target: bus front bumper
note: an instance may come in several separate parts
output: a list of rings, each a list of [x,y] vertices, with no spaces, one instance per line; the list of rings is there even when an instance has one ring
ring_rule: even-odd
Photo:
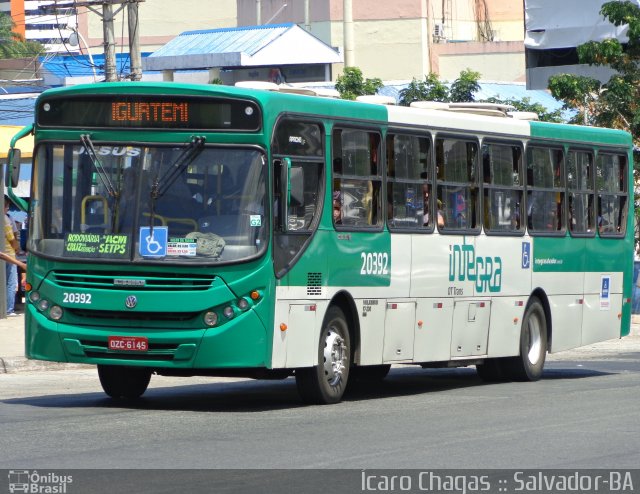
[[[184,329],[152,329],[100,326],[89,327],[58,323],[47,318],[32,305],[27,303],[25,333],[25,355],[31,359],[87,364],[97,364],[139,366],[159,368],[192,369],[268,368],[270,364],[270,345],[264,325],[253,311],[249,311],[218,328]],[[145,351],[117,351],[108,349],[108,340],[110,336],[147,338],[149,348]]]

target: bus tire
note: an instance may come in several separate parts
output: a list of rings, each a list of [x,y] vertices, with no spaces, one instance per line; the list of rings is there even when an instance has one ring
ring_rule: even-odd
[[[520,338],[520,352],[519,356],[509,358],[504,360],[503,371],[509,379],[517,381],[536,381],[540,379],[542,375],[547,351],[547,324],[544,309],[539,299],[532,297],[528,304],[522,322]]]
[[[139,367],[131,367],[108,365],[98,365],[98,373],[101,385],[105,393],[109,396],[115,399],[135,399],[140,397],[146,390],[150,381],[151,375],[150,369]]]
[[[351,376],[352,380],[355,376],[356,379],[366,381],[381,381],[385,379],[388,374],[390,370],[391,366],[390,364],[384,364],[382,365],[376,365],[364,366],[352,367],[351,371],[354,375]]]
[[[330,404],[339,402],[344,394],[349,377],[350,363],[350,338],[346,319],[341,309],[336,306],[332,306],[327,311],[318,343],[318,365],[313,367],[297,369],[295,374],[298,391],[303,401],[310,404]]]

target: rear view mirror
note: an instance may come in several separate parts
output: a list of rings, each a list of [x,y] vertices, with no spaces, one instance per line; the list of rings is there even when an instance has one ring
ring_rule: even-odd
[[[7,166],[5,177],[5,187],[10,188],[14,188],[18,186],[20,172],[21,154],[21,150],[17,148],[10,148],[8,153],[8,157]]]

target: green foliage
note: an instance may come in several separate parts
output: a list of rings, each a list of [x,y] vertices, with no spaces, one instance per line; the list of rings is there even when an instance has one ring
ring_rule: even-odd
[[[576,123],[628,130],[632,134],[636,147],[640,144],[640,8],[634,3],[627,1],[614,1],[603,4],[600,13],[616,26],[628,24],[629,41],[625,48],[617,39],[609,39],[599,42],[588,42],[578,47],[578,55],[580,63],[598,66],[609,65],[616,73],[604,84],[595,79],[569,74],[561,74],[550,78],[549,88],[553,96],[563,101],[566,108],[577,110]]]
[[[366,95],[375,95],[379,89],[383,87],[382,79],[376,78],[363,80],[362,71],[356,67],[345,67],[342,75],[337,78],[335,85],[335,89],[339,92],[342,99],[355,100],[357,96]]]
[[[559,123],[563,123],[562,110],[560,109],[554,111],[550,111],[540,103],[532,103],[529,97],[525,97],[521,99],[516,99],[512,98],[502,99],[491,97],[486,100],[487,102],[497,104],[507,104],[515,107],[516,111],[529,112],[533,112],[537,114],[540,121]]]
[[[611,1],[602,5],[600,12],[608,21],[617,26],[628,25],[628,42],[624,47],[617,39],[609,39],[599,42],[588,42],[578,47],[578,55],[580,63],[598,66],[609,65],[616,73],[603,85],[597,80],[566,74],[555,76],[550,79],[549,88],[553,96],[562,100],[567,108],[578,110],[576,122],[625,130],[631,133],[636,150],[640,145],[640,8],[632,1]],[[636,188],[638,188],[640,165],[638,153],[634,153],[634,168]],[[638,226],[640,198],[637,193],[635,197],[636,213],[636,224]],[[638,234],[636,225],[636,244],[638,244]]]
[[[32,41],[26,41],[17,33],[13,31],[14,23],[10,16],[0,12],[0,59],[15,58],[24,58],[37,56],[45,50],[40,43]]]
[[[443,83],[439,81],[438,76],[431,72],[423,81],[419,81],[414,78],[406,88],[400,91],[400,105],[408,106],[415,101],[431,101],[446,102],[449,98],[449,92],[447,87]]]
[[[461,71],[459,77],[452,83],[449,96],[451,102],[470,102],[474,101],[474,95],[480,88],[478,82],[480,78],[481,74],[470,69]]]

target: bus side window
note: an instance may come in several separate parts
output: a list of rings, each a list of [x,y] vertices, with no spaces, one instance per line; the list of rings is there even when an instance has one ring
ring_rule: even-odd
[[[564,154],[562,149],[535,145],[530,145],[527,150],[527,221],[529,231],[535,235],[559,235],[565,232],[564,210],[565,198],[564,173]]]
[[[524,227],[521,220],[523,214],[523,192],[524,186],[522,178],[522,150],[520,144],[494,143],[483,143],[482,154],[483,168],[484,206],[484,226],[486,231],[490,233],[501,233],[522,234]]]
[[[597,219],[598,230],[602,236],[621,236],[625,234],[628,203],[628,186],[626,182],[627,158],[623,155],[600,153],[597,158],[596,163]]]
[[[352,129],[335,129],[333,133],[333,183],[332,198],[340,199],[340,214],[335,214],[334,218],[339,219],[339,223],[333,222],[345,227],[356,228],[380,228],[383,222],[382,209],[382,178],[380,174],[381,167],[378,162],[380,154],[380,135],[375,132]]]
[[[438,177],[437,190],[438,205],[442,207],[444,219],[444,230],[479,232],[479,198],[477,178],[478,145],[474,141],[450,138],[441,138],[436,140],[436,168]]]

